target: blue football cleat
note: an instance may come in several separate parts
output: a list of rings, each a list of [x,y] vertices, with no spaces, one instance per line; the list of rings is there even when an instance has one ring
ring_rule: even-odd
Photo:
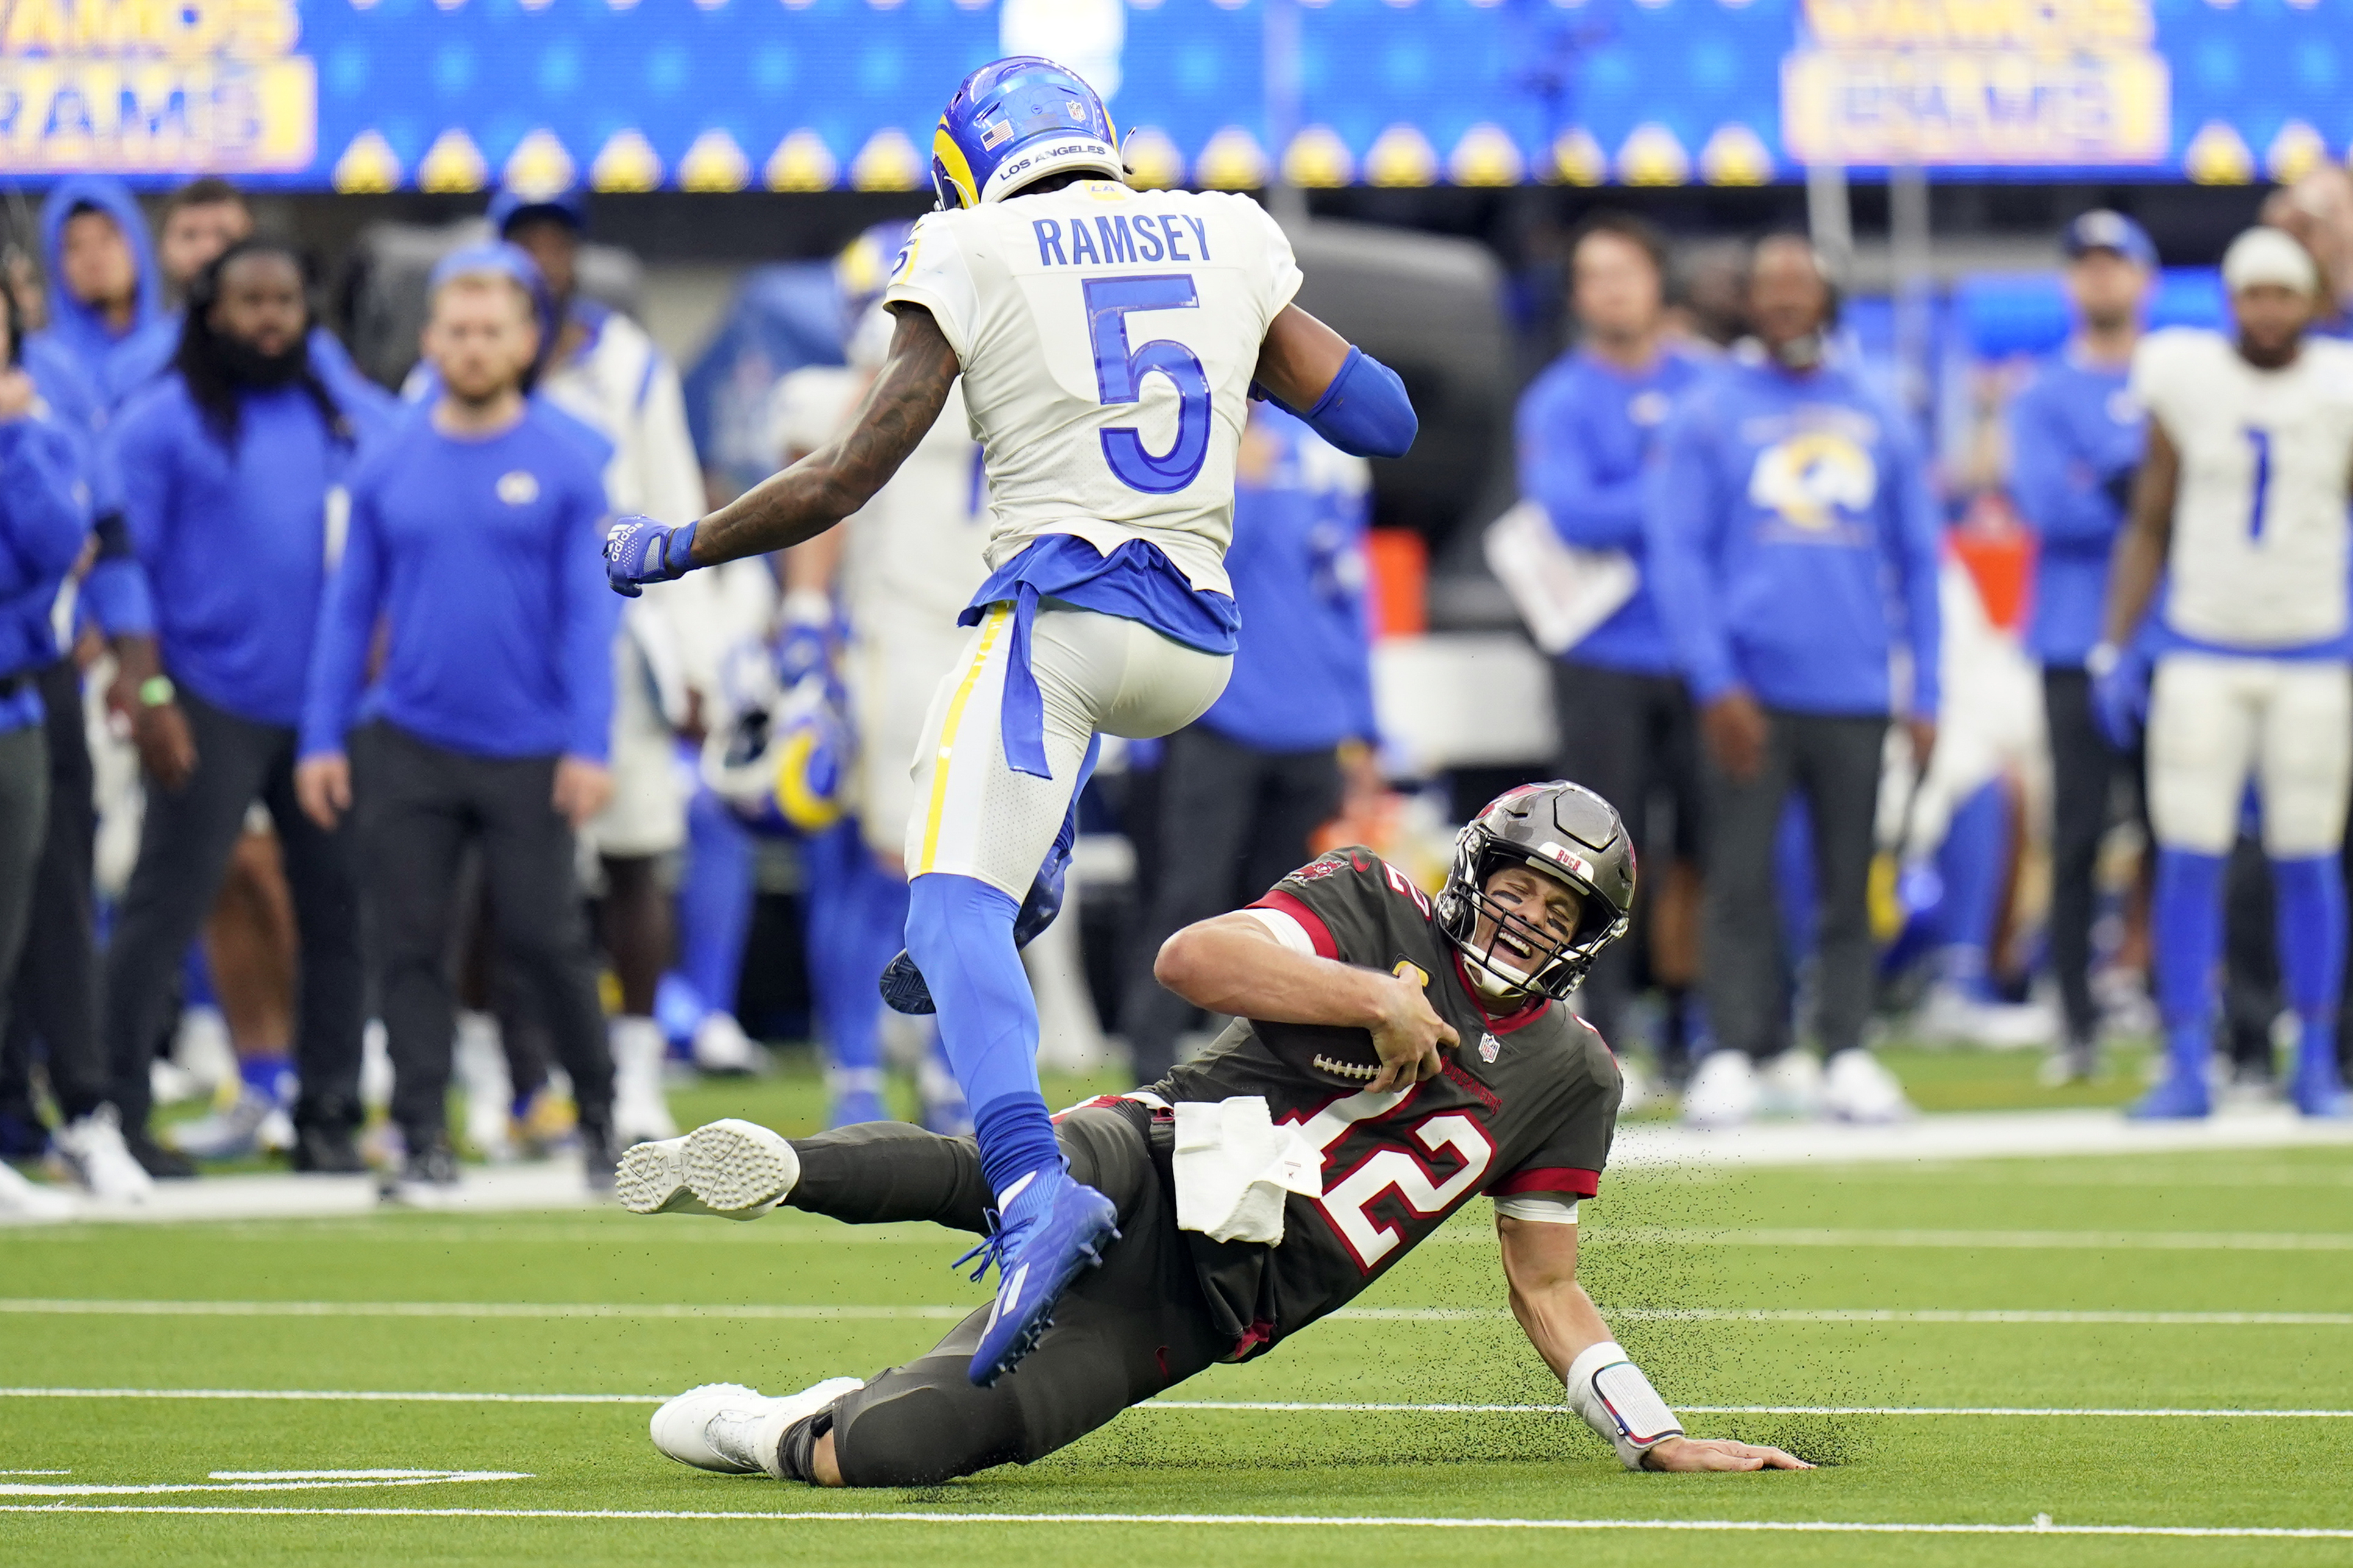
[[[1066,879],[1071,858],[1069,839],[1074,829],[1068,822],[1017,914],[1012,934],[1017,951],[1024,949],[1051,924],[1064,902]],[[877,982],[882,999],[893,1011],[911,1016],[930,1016],[937,1011],[926,981],[909,952],[902,949],[886,966]]]
[[[2336,1120],[2353,1119],[2353,1096],[2349,1096],[2333,1061],[2322,1060],[2301,1063],[2290,1085],[2288,1098],[2303,1116],[2315,1119]]]
[[[957,1260],[958,1267],[977,1256],[981,1260],[972,1278],[978,1280],[993,1263],[998,1269],[999,1287],[995,1306],[971,1362],[969,1378],[977,1386],[990,1386],[1032,1350],[1051,1323],[1051,1312],[1073,1279],[1085,1269],[1099,1265],[1109,1244],[1118,1239],[1115,1207],[1105,1195],[1054,1167],[1037,1172],[1013,1199],[989,1238]]]
[[[2209,1089],[2202,1074],[2175,1069],[2126,1112],[2133,1120],[2195,1120],[2208,1118],[2211,1110]]]

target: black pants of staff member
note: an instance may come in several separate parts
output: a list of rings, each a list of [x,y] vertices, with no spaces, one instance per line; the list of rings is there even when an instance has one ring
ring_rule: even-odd
[[[2140,799],[2141,754],[2116,752],[2101,735],[2091,708],[2089,679],[2082,668],[2052,668],[2043,671],[2047,727],[2053,768],[2052,882],[2050,914],[2051,963],[2060,989],[2069,1040],[2077,1045],[2092,1044],[2097,1035],[2098,1015],[2089,983],[2095,898],[2094,878],[2100,846],[2111,822],[2117,784],[2131,784],[2136,802]]]
[[[44,728],[37,723],[0,733],[0,973],[13,972],[22,948],[32,901],[36,868],[42,848],[48,804],[49,769]],[[5,1028],[8,999],[0,994],[0,1028]]]
[[[1153,960],[1162,943],[1178,929],[1250,902],[1307,859],[1310,836],[1337,812],[1343,792],[1335,751],[1329,747],[1303,752],[1267,752],[1246,746],[1198,723],[1169,737],[1159,770],[1157,816],[1146,830],[1155,834],[1156,884],[1140,931],[1135,970],[1122,1005],[1122,1021],[1137,1081],[1155,1082],[1174,1065],[1176,1043],[1195,1013],[1190,1004],[1160,986],[1152,975]]]
[[[1803,794],[1809,808],[1816,868],[1819,1033],[1824,1056],[1859,1045],[1873,995],[1876,957],[1869,925],[1868,888],[1885,721],[1883,717],[1829,716],[1768,710],[1770,734],[1762,765],[1753,778],[1735,781],[1711,758],[1704,768],[1709,802],[1704,948],[1706,997],[1718,1042],[1762,1059],[1788,1045],[1788,1005],[1774,864],[1778,826],[1793,787]]]
[[[301,1092],[294,1113],[298,1127],[349,1131],[362,1120],[358,1089],[364,1012],[360,913],[352,832],[322,830],[299,808],[293,783],[298,737],[294,728],[255,722],[227,711],[183,689],[179,697],[197,755],[193,776],[175,793],[150,783],[139,852],[117,924],[106,967],[106,1037],[117,1104],[128,1133],[144,1127],[150,1109],[148,1062],[166,1018],[181,959],[213,908],[252,803],[260,800],[279,834],[300,942],[295,1060]]]
[[[41,670],[37,678],[45,706],[48,778],[47,826],[32,886],[29,924],[14,973],[5,1050],[6,1092],[15,1092],[23,1082],[37,1046],[45,1051],[50,1086],[65,1120],[75,1121],[96,1110],[111,1098],[111,1076],[99,1032],[99,987],[93,880],[96,823],[93,767],[88,745],[79,671],[70,659],[61,659]]]
[[[1088,1106],[1063,1117],[1056,1135],[1074,1177],[1102,1191],[1116,1207],[1120,1232],[1098,1268],[1082,1274],[1056,1310],[1052,1325],[1018,1371],[987,1389],[971,1384],[968,1363],[993,1310],[985,1303],[923,1356],[879,1373],[832,1408],[837,1459],[847,1484],[860,1487],[930,1485],[996,1465],[1039,1459],[1230,1353],[1232,1337],[1219,1338],[1200,1289],[1191,1247],[1178,1229],[1165,1155],[1155,1156],[1145,1133],[1119,1110]],[[973,1140],[942,1138],[903,1123],[858,1125],[794,1142],[803,1172],[788,1203],[854,1224],[923,1221],[979,1234],[990,1199]]]
[[[1701,795],[1696,721],[1687,692],[1680,679],[1619,670],[1563,659],[1554,666],[1554,688],[1560,738],[1559,775],[1595,791],[1621,813],[1639,856],[1663,848],[1675,859],[1701,859],[1700,831],[1705,814]],[[1578,999],[1580,1011],[1604,1039],[1622,1047],[1620,1022],[1633,990],[1643,911],[1637,909],[1637,940],[1615,943],[1594,963]],[[1656,821],[1662,805],[1672,820]],[[1663,873],[1664,863],[1642,868]]]
[[[456,1011],[448,965],[449,930],[458,914],[461,859],[468,841],[479,841],[501,954],[532,990],[574,1089],[583,1128],[601,1134],[609,1125],[613,1072],[597,988],[596,964],[576,878],[574,830],[552,804],[555,757],[487,758],[437,746],[385,722],[361,734],[354,756],[364,883],[378,951],[381,1004],[395,1077],[392,1113],[414,1150],[445,1136]]]

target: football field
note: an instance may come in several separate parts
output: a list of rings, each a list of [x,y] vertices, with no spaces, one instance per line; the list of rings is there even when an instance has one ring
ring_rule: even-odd
[[[962,1241],[919,1226],[854,1229],[790,1211],[750,1226],[585,1209],[0,1230],[0,1563],[458,1563],[788,1561],[833,1564],[1525,1563],[2021,1564],[2353,1564],[2353,1145],[1774,1169],[1707,1167],[1614,1171],[1586,1211],[1584,1274],[1620,1337],[1695,1432],[1782,1444],[1822,1466],[1807,1474],[1629,1476],[1574,1417],[1505,1311],[1487,1205],[1475,1202],[1352,1308],[1250,1366],[1218,1368],[1050,1459],[923,1490],[834,1494],[683,1469],[651,1449],[645,1421],[661,1395],[723,1378],[778,1392],[906,1357],[985,1296],[947,1267]]]

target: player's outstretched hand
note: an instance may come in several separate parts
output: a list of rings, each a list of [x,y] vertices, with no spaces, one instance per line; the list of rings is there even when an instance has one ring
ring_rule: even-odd
[[[1369,1030],[1383,1066],[1366,1088],[1372,1093],[1404,1088],[1436,1076],[1442,1068],[1440,1048],[1458,1045],[1457,1032],[1433,1011],[1420,985],[1403,976],[1390,977],[1393,988],[1387,997],[1383,1016]]]
[[[1816,1467],[1775,1447],[1746,1444],[1731,1439],[1698,1439],[1685,1437],[1666,1439],[1649,1451],[1644,1459],[1645,1468],[1671,1472],[1694,1472],[1754,1471],[1766,1468],[1805,1469]]]
[[[627,516],[618,521],[608,532],[603,551],[609,586],[628,598],[640,596],[644,584],[674,580],[684,575],[691,566],[691,552],[696,523],[674,530],[641,516]]]

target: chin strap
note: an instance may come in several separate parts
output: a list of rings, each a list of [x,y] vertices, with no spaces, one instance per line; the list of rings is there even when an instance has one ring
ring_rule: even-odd
[[[1574,1360],[1564,1381],[1568,1404],[1617,1453],[1622,1464],[1630,1470],[1641,1470],[1646,1453],[1668,1438],[1683,1436],[1683,1427],[1644,1375],[1616,1342],[1605,1341],[1588,1348]]]

